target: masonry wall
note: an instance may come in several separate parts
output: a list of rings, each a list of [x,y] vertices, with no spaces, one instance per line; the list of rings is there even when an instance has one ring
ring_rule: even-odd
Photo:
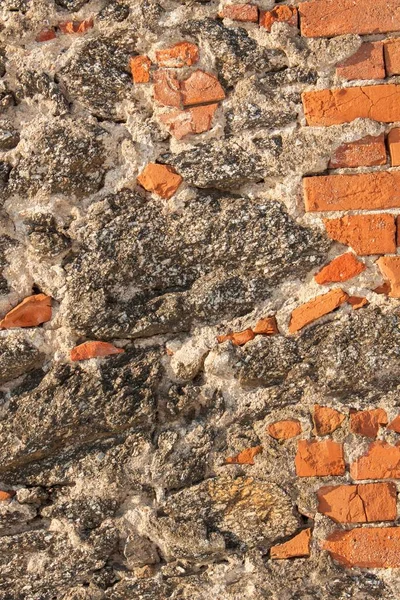
[[[248,4],[200,0],[3,0],[0,4],[0,528],[0,600],[215,600],[398,599],[400,578],[399,482],[400,478],[400,168],[400,0],[312,0],[288,4],[266,0]]]

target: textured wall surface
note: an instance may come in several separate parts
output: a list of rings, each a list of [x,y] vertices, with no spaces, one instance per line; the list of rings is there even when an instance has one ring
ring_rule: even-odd
[[[249,5],[203,0],[0,0],[0,536],[0,600],[363,600],[399,598],[400,535],[397,487],[400,476],[400,259],[397,255],[400,191],[400,0],[316,0],[288,5],[268,0]]]

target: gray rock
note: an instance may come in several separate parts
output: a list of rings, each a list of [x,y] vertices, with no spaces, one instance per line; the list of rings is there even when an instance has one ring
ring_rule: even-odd
[[[45,356],[34,346],[26,340],[23,333],[11,331],[7,331],[0,339],[0,384],[16,378],[42,366],[45,360]]]

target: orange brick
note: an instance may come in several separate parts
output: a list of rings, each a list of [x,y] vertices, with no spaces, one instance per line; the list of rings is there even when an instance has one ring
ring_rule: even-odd
[[[380,426],[386,425],[388,421],[386,413],[382,408],[362,411],[350,411],[350,430],[354,433],[373,438],[377,436]]]
[[[41,293],[39,294],[30,296],[24,299],[23,301],[10,311],[5,316],[0,322],[0,329],[7,329],[23,327],[34,327],[50,320],[52,315],[52,307],[51,309],[52,300],[50,296]]]
[[[297,27],[298,23],[298,13],[296,7],[285,5],[275,6],[272,10],[266,11],[260,11],[259,25],[267,29],[267,31],[271,31],[273,23],[278,22],[285,22],[293,26]]]
[[[311,529],[308,528],[302,531],[286,542],[271,547],[271,559],[284,559],[306,557],[310,556]]]
[[[317,493],[318,501],[318,511],[339,523],[367,523],[383,521],[394,521],[397,517],[397,504],[396,487],[394,483],[378,483],[351,485],[326,486],[319,489]]]
[[[357,118],[370,118],[377,121],[388,123],[400,121],[400,85],[390,84],[382,84],[371,86],[353,87],[341,89],[330,89],[306,92],[302,94],[304,110],[308,125],[330,126],[350,122]]]
[[[123,353],[124,350],[116,347],[112,344],[107,342],[97,341],[89,341],[81,344],[71,349],[70,353],[70,357],[72,361],[78,361],[85,360],[98,357],[102,357],[117,354]]]
[[[316,404],[314,407],[313,421],[314,423],[314,433],[317,435],[322,436],[330,434],[340,427],[346,416],[335,409],[329,407],[323,406]]]
[[[400,39],[396,38],[388,41],[384,45],[384,53],[385,57],[386,71],[388,76],[396,75],[400,75]]]
[[[0,502],[11,500],[14,495],[15,497],[15,491],[11,490],[6,491],[4,490],[0,490]]]
[[[387,427],[388,430],[391,430],[397,432],[395,433],[400,433],[400,415],[397,415],[390,423]]]
[[[133,79],[134,83],[138,84],[141,83],[148,83],[150,80],[150,75],[151,61],[147,56],[143,55],[139,55],[131,58],[130,62],[130,66]]]
[[[231,5],[225,5],[219,15],[222,18],[230,18],[228,19],[244,22],[258,22],[258,8],[256,5],[248,4],[233,4]]]
[[[231,333],[219,336],[217,338],[218,343],[222,343],[229,340],[236,346],[240,346],[244,345],[248,342],[255,338],[255,335],[252,329],[250,328],[243,331]]]
[[[366,454],[355,460],[350,467],[350,475],[355,480],[384,479],[396,479],[400,478],[400,446],[392,446],[384,441],[378,440],[371,443]]]
[[[300,3],[299,7],[302,35],[310,37],[331,37],[346,34],[370,34],[391,32],[400,30],[400,14],[398,0],[317,0]]]
[[[285,440],[290,439],[299,435],[302,430],[300,422],[296,419],[291,419],[289,420],[285,420],[277,421],[273,423],[268,426],[268,431],[269,435],[275,439],[281,440]]]
[[[389,297],[400,298],[400,256],[385,256],[380,258],[377,262],[381,272],[385,279],[389,281],[390,286]]]
[[[279,332],[275,316],[270,316],[259,320],[253,328],[253,332],[256,334],[269,335],[275,335]]]
[[[80,34],[84,33],[93,27],[94,23],[93,18],[91,18],[81,21],[72,21],[58,22],[58,26],[60,30],[63,34],[71,34],[76,33]]]
[[[342,444],[329,440],[320,441],[312,440],[300,440],[298,443],[298,450],[295,458],[296,474],[300,477],[330,476],[343,475],[345,472],[345,465]]]
[[[44,29],[40,31],[37,35],[35,39],[38,42],[42,42],[49,41],[56,38],[56,34],[54,28],[44,28]]]
[[[320,285],[333,282],[341,282],[346,281],[356,276],[365,270],[365,264],[358,260],[353,253],[349,252],[337,257],[319,271],[314,277],[315,281]]]
[[[289,328],[290,333],[294,333],[302,329],[302,328],[334,310],[347,300],[347,294],[341,289],[337,288],[332,290],[325,294],[316,297],[304,304],[293,310],[291,317]]]
[[[374,166],[383,165],[387,162],[385,142],[385,136],[382,134],[376,137],[372,136],[367,136],[354,142],[344,144],[337,149],[331,159],[328,167],[332,169],[347,168],[352,168],[364,166]]]
[[[173,68],[180,68],[186,66],[190,66],[199,61],[199,51],[197,46],[191,42],[181,41],[170,47],[156,51],[155,53],[156,57],[156,62],[160,65],[158,66]]]
[[[400,527],[363,527],[344,531],[342,530],[333,532],[323,543],[322,547],[330,552],[332,558],[341,564],[347,567],[374,568],[393,568],[400,567]]]
[[[230,457],[226,458],[226,463],[231,464],[243,464],[254,465],[254,457],[262,452],[263,449],[262,446],[258,446],[250,448],[244,450],[234,457]]]
[[[390,292],[391,288],[389,282],[386,282],[386,281],[381,285],[380,285],[373,290],[375,292],[374,293],[382,295],[388,295]]]
[[[219,104],[211,104],[204,106],[198,106],[185,110],[178,110],[163,114],[160,116],[160,120],[167,125],[171,134],[177,139],[179,140],[187,135],[194,134],[199,134],[211,129],[214,116]]]
[[[324,223],[328,234],[330,238],[351,247],[359,255],[368,255],[392,253],[396,252],[396,246],[395,239],[396,233],[395,218],[393,215],[382,213],[383,214],[351,215],[347,215],[343,217],[334,219],[324,219]]]
[[[365,297],[353,296],[349,296],[347,302],[352,306],[353,310],[357,310],[364,307],[368,305],[369,303],[368,299]]]
[[[367,42],[362,44],[355,54],[350,57],[345,61],[337,66],[336,71],[337,75],[348,80],[361,80],[384,79],[386,75],[385,69],[383,47],[383,42]]]
[[[159,70],[155,72],[153,77],[154,81],[154,99],[163,105],[168,106],[181,107],[181,102],[180,83],[174,71]]]
[[[400,128],[394,128],[389,132],[388,137],[388,142],[391,161],[391,165],[395,167],[396,166],[400,166]]]
[[[181,83],[181,89],[183,104],[185,106],[190,106],[198,104],[213,103],[225,99],[225,93],[217,78],[211,74],[198,69],[189,76],[186,80]]]
[[[400,207],[400,171],[380,171],[382,172],[365,173],[346,175],[333,175],[310,177],[304,178],[305,206],[308,212],[323,211],[372,210]]]
[[[137,182],[145,189],[150,192],[154,192],[159,196],[165,199],[171,198],[175,193],[184,179],[170,166],[153,163],[149,163],[137,178]]]

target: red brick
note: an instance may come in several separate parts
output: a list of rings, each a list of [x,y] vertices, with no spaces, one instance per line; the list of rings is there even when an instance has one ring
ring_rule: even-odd
[[[89,341],[81,344],[71,349],[70,353],[70,357],[72,361],[78,361],[85,360],[98,357],[102,357],[117,354],[123,353],[124,350],[116,347],[112,344],[107,342],[97,341]]]
[[[380,171],[382,172],[365,173],[346,175],[333,175],[310,177],[304,178],[305,206],[307,212],[324,211],[367,210],[373,210],[400,207],[400,171]]]
[[[393,128],[388,135],[388,139],[389,151],[391,160],[391,164],[393,167],[400,166],[400,128]]]
[[[322,285],[328,283],[346,281],[356,276],[365,270],[365,264],[357,259],[353,253],[349,252],[337,257],[319,271],[314,277],[314,278],[317,283]]]
[[[384,441],[378,440],[371,443],[366,454],[357,459],[351,464],[350,469],[351,477],[355,480],[384,479],[396,479],[400,478],[400,446],[392,446]]]
[[[256,5],[248,4],[232,4],[230,5],[225,5],[219,15],[222,18],[227,18],[233,20],[244,22],[258,22],[258,8]]]
[[[304,304],[293,310],[291,317],[289,328],[290,333],[294,333],[302,329],[302,328],[334,310],[347,300],[347,295],[342,289],[333,289],[327,293],[316,297]]]
[[[283,420],[272,423],[267,428],[269,435],[275,439],[281,440],[285,440],[290,439],[299,435],[302,430],[300,422],[296,419],[290,419],[288,420]]]
[[[300,3],[299,7],[302,35],[310,37],[331,37],[346,34],[367,34],[391,32],[400,30],[400,9],[398,0],[317,0]]]
[[[225,462],[229,464],[243,464],[254,465],[254,457],[262,452],[263,449],[262,446],[258,446],[250,448],[244,450],[237,455],[233,457],[228,457]]]
[[[298,450],[295,458],[296,474],[300,477],[307,477],[338,476],[345,474],[345,465],[342,444],[329,440],[320,441],[310,440],[300,440],[298,443]]]
[[[388,296],[396,298],[400,298],[400,256],[385,256],[380,258],[377,262],[381,272],[385,278],[385,279],[389,281],[390,289]]]
[[[397,432],[395,433],[400,433],[400,415],[397,415],[390,423],[387,427],[388,430],[391,430]]]
[[[273,23],[278,22],[285,22],[293,26],[297,27],[298,23],[298,13],[296,7],[292,6],[285,5],[275,6],[272,10],[264,11],[260,11],[259,25],[267,29],[267,31],[271,31]]]
[[[134,83],[138,84],[141,83],[148,83],[150,80],[150,73],[151,63],[150,58],[144,55],[140,55],[131,58],[130,62],[130,66],[133,79]]]
[[[388,295],[390,292],[391,288],[389,283],[387,282],[385,282],[381,285],[380,285],[373,290],[375,292],[374,293],[382,295]]]
[[[170,166],[153,163],[149,163],[137,178],[137,182],[145,189],[150,192],[154,192],[159,196],[165,199],[171,198],[175,193],[184,179]]]
[[[381,135],[376,137],[372,136],[367,136],[355,142],[347,143],[339,147],[331,159],[329,165],[329,169],[352,168],[364,166],[376,166],[386,164],[387,160],[384,134]]]
[[[347,567],[374,568],[395,568],[400,567],[400,527],[364,527],[343,531],[334,531],[323,543],[323,548],[329,551],[333,558],[341,564]]]
[[[395,239],[396,233],[395,218],[393,215],[382,213],[383,214],[351,215],[347,215],[343,217],[334,219],[324,219],[324,223],[328,234],[330,238],[351,247],[358,255],[368,255],[392,253],[396,252],[396,244]]]
[[[397,39],[388,40],[384,45],[384,53],[385,57],[386,71],[388,76],[396,75],[400,75],[400,39],[396,38]]]
[[[271,559],[284,559],[306,557],[310,556],[311,530],[309,528],[302,531],[286,542],[271,547]]]
[[[178,68],[186,66],[190,66],[199,61],[199,51],[197,46],[191,42],[181,41],[170,47],[156,51],[155,53],[156,57],[156,61],[161,67]]]
[[[154,99],[163,105],[168,106],[181,107],[181,102],[180,83],[174,71],[159,70],[155,72],[153,77],[154,81]]]
[[[199,134],[211,129],[213,120],[218,104],[210,104],[203,106],[198,106],[185,110],[178,110],[163,114],[160,116],[160,120],[167,125],[171,134],[177,139],[179,140],[187,135],[194,134]]]
[[[328,486],[320,488],[317,493],[318,501],[318,511],[339,523],[367,523],[383,521],[394,521],[397,517],[397,506],[396,487],[394,483],[376,483],[353,485]]]
[[[249,328],[245,330],[240,332],[234,332],[218,336],[217,335],[217,339],[218,343],[222,343],[229,340],[236,346],[240,346],[244,345],[248,342],[255,338],[255,335],[252,329]]]
[[[357,310],[364,307],[368,305],[369,303],[368,299],[366,297],[354,296],[349,296],[347,302],[352,306],[353,310]]]
[[[370,118],[377,121],[388,123],[400,121],[400,85],[390,84],[381,84],[372,86],[354,87],[339,89],[329,89],[305,92],[302,95],[304,110],[308,125],[330,126],[350,122],[357,118]]]
[[[5,316],[0,322],[0,329],[7,329],[23,327],[34,327],[50,320],[52,315],[52,307],[51,309],[52,300],[50,296],[41,293],[39,294],[30,296],[24,299],[23,301],[10,311]]]
[[[314,423],[314,433],[317,435],[322,436],[330,434],[340,427],[346,416],[335,409],[328,407],[315,404],[314,407],[313,421]]]
[[[279,333],[277,322],[275,316],[270,316],[259,320],[253,328],[253,332],[256,334],[269,335],[274,335]]]
[[[217,78],[211,74],[198,69],[191,74],[186,80],[181,83],[181,89],[183,105],[188,106],[217,102],[225,98],[225,93]]]
[[[363,80],[384,79],[386,75],[385,68],[383,48],[383,42],[367,42],[362,44],[355,54],[350,57],[345,61],[337,66],[336,71],[337,75],[348,80]]]
[[[42,42],[49,41],[56,38],[56,34],[54,28],[44,28],[44,29],[40,31],[37,35],[35,39],[38,42]]]
[[[387,424],[387,414],[382,408],[362,411],[350,411],[350,430],[354,433],[362,435],[367,437],[374,438],[377,436],[380,426]]]

